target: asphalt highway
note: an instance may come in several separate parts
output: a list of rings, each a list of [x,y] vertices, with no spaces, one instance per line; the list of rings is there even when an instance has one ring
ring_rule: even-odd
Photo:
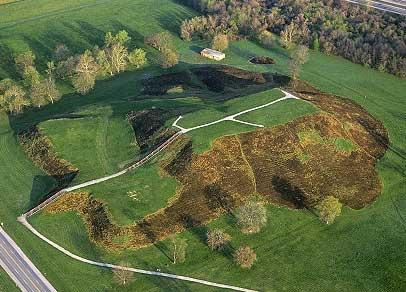
[[[0,226],[0,264],[20,289],[22,292],[57,292],[52,286],[34,265],[25,255],[13,240],[8,236],[4,230]]]

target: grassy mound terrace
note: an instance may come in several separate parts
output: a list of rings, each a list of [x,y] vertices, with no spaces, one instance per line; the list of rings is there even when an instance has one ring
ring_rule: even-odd
[[[376,162],[385,152],[388,146],[387,132],[381,123],[368,114],[363,108],[347,99],[322,93],[302,82],[296,89],[295,93],[318,108],[320,112],[297,119],[284,125],[217,138],[213,143],[211,149],[200,154],[193,153],[193,142],[187,136],[175,143],[159,162],[161,171],[175,178],[181,185],[173,195],[168,206],[148,215],[133,225],[120,226],[116,224],[102,202],[94,199],[88,194],[71,194],[49,206],[47,211],[51,213],[76,210],[81,214],[88,227],[90,237],[97,243],[110,248],[139,248],[156,242],[185,229],[205,224],[226,212],[230,212],[254,195],[259,194],[266,201],[287,206],[291,208],[312,208],[315,204],[328,195],[336,197],[346,205],[354,209],[360,209],[373,201],[381,191],[381,184],[375,169]],[[157,117],[171,116],[165,111],[156,109],[131,114],[138,141],[144,145],[149,137],[155,137],[164,123],[158,121]],[[153,125],[148,129],[144,129],[142,125]],[[125,242],[119,241],[125,235]],[[143,123],[136,123],[139,118]]]

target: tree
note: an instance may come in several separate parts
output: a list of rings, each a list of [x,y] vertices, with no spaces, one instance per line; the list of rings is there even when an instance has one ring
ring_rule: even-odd
[[[110,36],[106,36],[106,41],[104,49],[99,51],[97,57],[99,63],[103,69],[103,71],[108,73],[112,76],[121,72],[125,70],[127,66],[128,62],[128,51],[124,44],[126,42],[120,37]]]
[[[56,86],[54,79],[48,77],[36,84],[31,88],[31,100],[33,105],[37,107],[41,107],[49,102],[53,103],[58,100],[60,99],[61,95],[59,91]]]
[[[77,63],[74,70],[75,74],[72,81],[74,87],[76,91],[84,95],[94,88],[96,77],[99,71],[100,67],[96,62],[90,51],[86,50],[82,55],[80,55]]]
[[[236,210],[235,215],[237,219],[237,223],[240,227],[243,233],[255,233],[259,232],[262,227],[267,223],[266,209],[263,204],[259,202],[249,201],[244,205],[240,207]]]
[[[163,32],[155,34],[146,37],[144,41],[147,45],[151,46],[161,52],[166,49],[174,50],[173,39],[171,35],[167,32]]]
[[[131,65],[136,67],[137,68],[138,68],[146,64],[147,60],[146,57],[146,53],[143,49],[137,48],[138,49],[134,49],[128,56],[128,60]]]
[[[105,47],[111,47],[118,44],[125,46],[124,45],[131,40],[131,37],[128,36],[128,32],[124,30],[121,30],[123,31],[119,31],[116,35],[114,35],[110,32],[106,33],[105,38]]]
[[[291,60],[288,66],[292,80],[292,86],[294,87],[296,84],[296,82],[299,78],[300,72],[303,65],[307,62],[308,58],[308,49],[306,46],[300,45],[291,55]]]
[[[292,46],[297,40],[299,36],[300,32],[299,33],[299,28],[297,24],[293,22],[291,22],[288,26],[287,25],[281,33],[281,43],[283,47],[290,49]]]
[[[171,242],[172,260],[173,264],[179,263],[183,263],[184,262],[186,257],[186,253],[187,243],[185,239],[178,239],[174,237],[172,239],[171,237]]]
[[[120,285],[124,285],[123,286],[133,281],[134,281],[134,273],[131,271],[124,269],[114,268],[113,271],[113,277],[114,281]],[[130,266],[126,263],[122,262],[118,264],[120,265],[119,266],[127,268]]]
[[[334,222],[335,218],[341,214],[342,205],[337,198],[336,198],[332,196],[328,196],[325,198],[320,202],[316,205],[316,209],[319,211],[319,215],[322,221],[323,220],[326,224],[330,224]]]
[[[39,82],[38,84],[34,84],[31,88],[31,92],[30,93],[31,97],[31,101],[32,105],[39,108],[47,104],[48,104],[49,101],[47,100],[45,91],[44,87],[43,82]]]
[[[30,105],[30,101],[27,97],[26,99],[26,94],[24,90],[18,85],[14,84],[7,88],[2,95],[1,102],[1,103],[6,110],[13,114],[14,113],[19,114],[22,112],[23,108]]]
[[[259,34],[257,38],[259,43],[266,48],[272,48],[275,42],[275,38],[273,34],[270,32],[266,30],[265,30],[260,33]]]
[[[179,58],[178,54],[174,51],[170,49],[164,49],[159,56],[159,63],[161,67],[166,69],[174,66],[179,63]]]
[[[23,83],[25,87],[30,88],[40,82],[41,76],[37,70],[34,66],[30,66],[26,68],[23,73]]]
[[[55,101],[60,99],[61,95],[55,83],[54,77],[54,73],[56,68],[54,63],[54,61],[47,62],[47,67],[46,72],[47,76],[41,83],[40,90],[41,88],[42,93],[45,95],[46,99],[52,103]]]
[[[211,48],[215,50],[222,51],[226,50],[228,47],[229,43],[227,35],[223,34],[219,34],[213,37],[211,44]]]
[[[213,250],[222,250],[228,243],[231,239],[231,236],[222,230],[220,229],[214,229],[207,232],[207,243],[209,247]]]
[[[23,75],[25,70],[29,67],[34,67],[35,65],[35,56],[31,50],[24,52],[16,56],[14,62],[15,60],[16,67],[18,72],[22,75]]]
[[[57,45],[54,51],[54,59],[59,62],[67,60],[71,55],[71,51],[69,49],[65,44],[62,43]]]
[[[250,269],[256,260],[258,258],[257,257],[253,249],[252,249],[248,246],[243,246],[245,247],[241,247],[236,250],[233,256],[236,263],[238,265],[243,268]]]

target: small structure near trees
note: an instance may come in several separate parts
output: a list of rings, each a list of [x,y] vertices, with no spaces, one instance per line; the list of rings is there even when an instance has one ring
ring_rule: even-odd
[[[206,48],[202,50],[200,54],[205,57],[211,59],[218,61],[219,61],[225,58],[225,54],[219,51],[213,50],[215,49]]]

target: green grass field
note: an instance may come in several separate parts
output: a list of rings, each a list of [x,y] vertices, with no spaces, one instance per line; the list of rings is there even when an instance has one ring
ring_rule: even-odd
[[[5,271],[0,267],[0,292],[15,292],[19,291],[19,290],[14,283],[9,277]]]
[[[168,200],[175,194],[178,183],[174,178],[167,176],[160,176],[157,163],[159,159],[155,159],[153,162],[149,163],[138,170],[112,180],[85,188],[83,190],[91,193],[96,198],[100,199],[107,204],[107,208],[111,213],[114,221],[121,225],[127,225],[138,221],[146,215],[154,212],[166,206]]]
[[[310,213],[268,206],[268,226],[256,236],[246,236],[235,230],[233,218],[225,216],[209,224],[225,228],[233,237],[233,248],[247,243],[254,248],[258,256],[258,261],[251,271],[240,270],[231,262],[230,255],[210,252],[203,242],[205,228],[192,229],[177,235],[188,240],[188,256],[185,264],[171,265],[166,255],[168,241],[137,251],[126,251],[119,254],[101,249],[89,241],[82,220],[73,213],[46,215],[41,214],[31,219],[33,225],[46,235],[71,251],[88,258],[116,263],[123,259],[138,267],[173,272],[219,282],[267,291],[406,291],[406,254],[402,253],[406,239],[405,231],[406,203],[404,192],[406,187],[405,82],[393,76],[377,72],[341,59],[312,52],[309,61],[304,67],[301,78],[325,91],[348,97],[360,104],[384,123],[389,132],[391,147],[377,166],[383,185],[383,192],[373,204],[359,211],[346,208],[335,224],[326,226]],[[28,208],[34,200],[48,191],[54,182],[29,161],[16,140],[15,131],[38,121],[52,139],[59,154],[83,170],[76,180],[80,181],[113,171],[135,154],[132,133],[124,120],[125,113],[132,109],[141,109],[152,105],[178,109],[210,111],[207,120],[228,109],[219,104],[211,104],[192,98],[161,101],[155,97],[142,101],[146,97],[141,95],[139,81],[146,74],[159,74],[157,67],[151,66],[142,71],[128,72],[110,80],[99,81],[93,92],[86,96],[73,95],[68,87],[62,100],[39,111],[34,109],[18,119],[0,113],[0,198],[2,205],[0,216],[7,231],[58,290],[65,291],[215,291],[204,286],[140,275],[132,285],[122,288],[112,282],[112,272],[74,261],[51,248],[31,234],[16,221],[16,217]],[[191,11],[169,0],[145,1],[73,1],[28,0],[0,7],[0,78],[16,75],[11,65],[10,54],[32,48],[38,56],[38,63],[42,69],[56,43],[64,42],[77,52],[101,42],[105,31],[127,29],[133,38],[133,44],[141,44],[145,35],[165,29],[176,33],[180,19],[194,15]],[[155,210],[164,204],[177,185],[163,177],[151,192],[160,194],[149,198],[143,187],[153,185],[150,172],[157,172],[151,165],[144,169],[103,185],[94,186],[93,193],[108,203],[116,220],[125,224],[136,219],[144,212]],[[287,72],[288,52],[279,48],[266,50],[249,41],[233,42],[223,63],[250,70]],[[244,120],[272,126],[313,111],[312,107],[305,103],[292,100],[240,117]],[[217,136],[252,130],[250,126],[227,122],[191,133],[197,151],[204,151]],[[195,49],[205,46],[204,42],[185,43],[177,39],[176,44],[180,51],[182,62],[178,68],[187,68],[190,64],[211,63],[198,55]],[[253,55],[268,55],[277,61],[275,66],[250,65],[247,58]],[[95,133],[107,125],[107,133],[104,137],[111,140],[104,149],[96,150]],[[87,113],[85,119],[63,123],[54,119],[83,112]],[[144,204],[138,206],[128,198],[127,191],[139,191]],[[114,200],[104,189],[113,190],[126,200]],[[94,163],[90,163],[99,153],[107,154]],[[72,147],[67,147],[62,140],[68,137]],[[75,129],[73,135],[60,135],[71,129]],[[78,140],[89,146],[77,148]],[[73,160],[78,154],[87,159]],[[149,57],[154,54],[152,50],[148,50]],[[125,214],[124,207],[132,209]]]
[[[128,163],[135,159],[138,153],[138,147],[136,143],[133,130],[128,122],[122,119],[116,118],[109,118],[106,114],[89,118],[50,120],[40,124],[40,128],[44,134],[50,138],[56,152],[58,156],[70,162],[81,171],[79,173],[75,179],[75,182],[82,182],[114,173]]]

